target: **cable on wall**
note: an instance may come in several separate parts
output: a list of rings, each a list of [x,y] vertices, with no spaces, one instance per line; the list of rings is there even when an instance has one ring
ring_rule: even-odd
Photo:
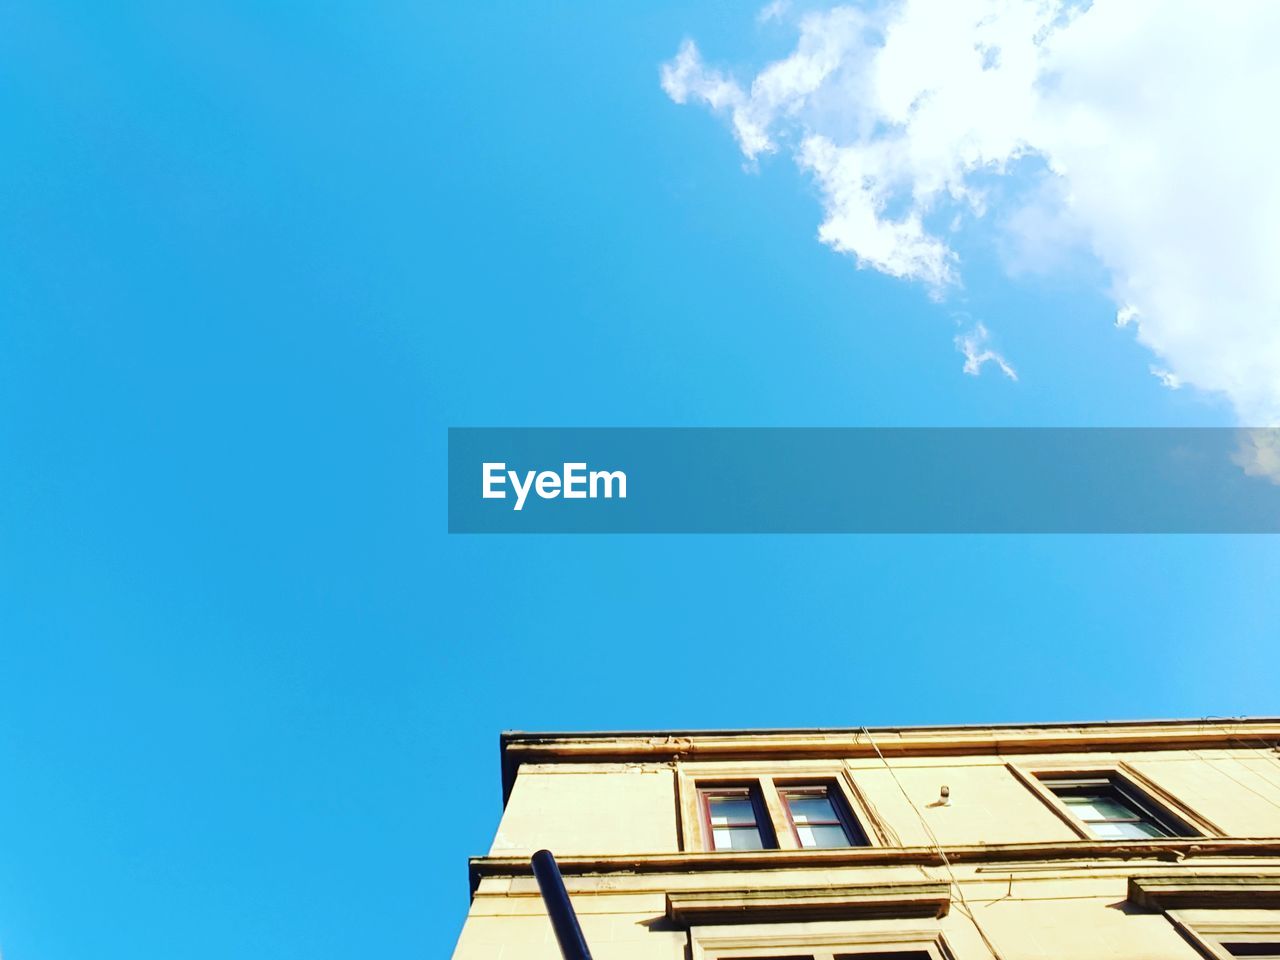
[[[907,792],[892,767],[887,761],[867,726],[862,726],[861,730],[922,825],[940,858],[948,874],[951,885],[955,892],[963,913],[972,923],[975,929],[995,960],[1005,960],[988,936],[968,903],[961,885],[958,880],[942,846],[917,805]]]
[[[1220,772],[1241,787],[1273,806],[1280,810],[1280,803],[1243,782],[1212,760],[1204,756],[1201,751],[1192,751],[1193,755]],[[1228,733],[1228,742],[1238,744],[1245,749],[1255,753],[1263,760],[1272,760],[1280,765],[1280,757],[1270,756],[1273,751],[1280,750],[1280,745],[1270,744],[1263,740],[1263,746],[1251,745],[1240,738]],[[1273,789],[1280,786],[1257,770],[1250,768],[1237,757],[1229,757],[1244,771],[1257,777]],[[1206,717],[1203,722],[1239,721],[1243,718],[1216,718]]]

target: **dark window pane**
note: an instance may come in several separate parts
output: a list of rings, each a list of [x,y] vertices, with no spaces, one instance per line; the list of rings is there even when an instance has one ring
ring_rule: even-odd
[[[714,846],[716,850],[756,850],[763,849],[760,833],[756,827],[714,827],[713,832]]]
[[[1108,796],[1091,795],[1087,796],[1066,796],[1062,798],[1064,803],[1070,807],[1075,814],[1085,821],[1127,819],[1132,819],[1139,815],[1138,811],[1122,802],[1117,798]]]
[[[801,846],[807,848],[824,848],[847,847],[851,845],[843,826],[837,824],[833,825],[814,825],[796,824],[796,832]]]
[[[712,824],[717,826],[731,824],[752,824],[756,822],[755,810],[751,801],[746,798],[723,798],[711,797],[707,799]]]
[[[1047,784],[1074,816],[1085,823],[1096,837],[1109,840],[1135,840],[1166,837],[1176,834],[1176,830],[1156,815],[1147,810],[1114,783],[1091,784],[1069,783],[1055,784],[1050,780]]]
[[[1088,826],[1091,832],[1100,839],[1134,839],[1138,840],[1163,837],[1167,835],[1156,825],[1143,821],[1134,822],[1089,822]]]
[[[830,823],[839,819],[829,798],[825,796],[809,795],[787,797],[788,804],[793,820],[797,825],[813,821]]]
[[[1262,958],[1262,960],[1273,960],[1280,957],[1280,940],[1265,942],[1225,942],[1221,944],[1227,952],[1234,957]]]

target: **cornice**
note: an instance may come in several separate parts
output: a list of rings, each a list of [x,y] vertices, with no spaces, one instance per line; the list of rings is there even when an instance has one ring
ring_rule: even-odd
[[[1280,718],[1242,718],[1226,720],[1171,720],[1046,724],[771,730],[556,733],[504,732],[500,738],[504,804],[521,764],[530,763],[644,762],[860,758],[877,755],[877,750],[885,756],[1009,755],[1051,752],[1149,751],[1213,747],[1269,747],[1280,742]]]

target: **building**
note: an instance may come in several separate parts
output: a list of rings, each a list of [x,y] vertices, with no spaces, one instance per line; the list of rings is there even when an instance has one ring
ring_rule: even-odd
[[[548,847],[559,862],[595,960],[839,960],[1025,960],[1280,957],[1280,719],[1247,719],[1010,726],[502,735],[504,812],[491,850],[470,862],[471,907],[454,956],[458,960],[558,960],[560,955],[528,862],[532,852]]]

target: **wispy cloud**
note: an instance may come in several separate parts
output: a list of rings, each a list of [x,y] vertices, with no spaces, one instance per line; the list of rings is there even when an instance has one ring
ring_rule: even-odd
[[[1001,354],[989,346],[990,334],[983,323],[977,322],[973,328],[956,336],[954,341],[957,348],[965,357],[963,368],[964,373],[975,377],[980,375],[984,364],[993,362],[1008,379],[1018,381],[1017,373]]]
[[[1280,233],[1280,179],[1274,171],[1280,128],[1269,120],[1280,75],[1273,39],[1280,34],[1280,5],[1270,0],[1242,0],[1210,6],[1139,0],[960,0],[905,0],[870,10],[838,6],[799,17],[795,50],[743,81],[707,65],[692,40],[662,70],[663,87],[676,102],[697,102],[728,119],[749,166],[768,154],[785,151],[815,180],[824,210],[818,238],[864,267],[923,284],[937,297],[957,288],[963,271],[948,231],[984,231],[1001,244],[1011,271],[1049,270],[1059,248],[1089,249],[1109,272],[1117,326],[1129,329],[1160,360],[1152,369],[1167,386],[1188,385],[1225,395],[1246,424],[1280,424]],[[993,186],[1027,174],[1029,164],[1043,187],[1015,202]]]
[[[782,19],[790,8],[789,0],[773,0],[761,9],[757,15],[757,22],[762,24]]]

